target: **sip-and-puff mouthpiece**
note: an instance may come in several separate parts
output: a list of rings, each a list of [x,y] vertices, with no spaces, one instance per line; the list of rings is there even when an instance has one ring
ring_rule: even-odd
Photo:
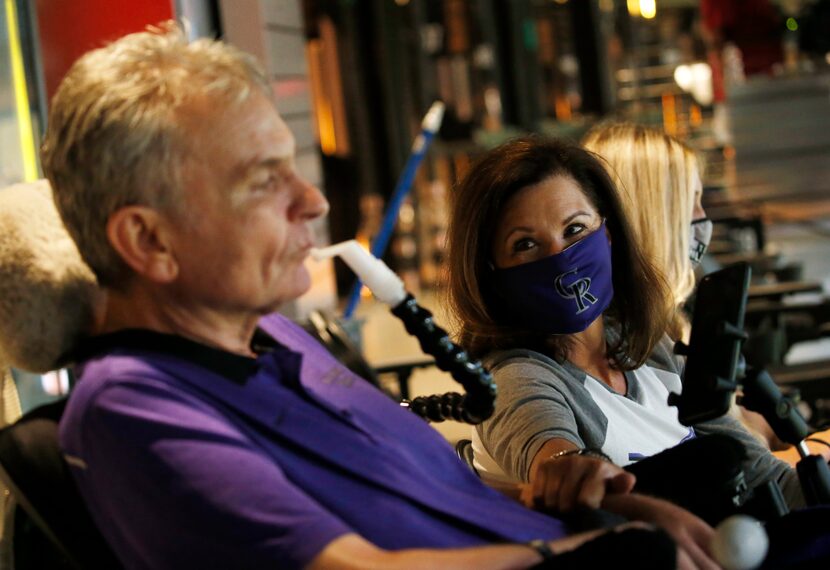
[[[406,298],[406,292],[402,281],[388,266],[361,247],[356,240],[349,240],[324,248],[312,248],[311,255],[316,261],[339,255],[358,277],[372,292],[379,300],[393,307],[397,305]]]

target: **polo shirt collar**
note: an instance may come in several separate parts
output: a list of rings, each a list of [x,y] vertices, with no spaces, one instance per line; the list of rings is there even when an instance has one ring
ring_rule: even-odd
[[[123,350],[147,352],[172,356],[186,360],[212,371],[240,385],[244,384],[260,368],[257,358],[241,355],[194,341],[178,335],[162,333],[146,329],[125,329],[116,332],[90,337],[82,341],[74,354],[73,360],[79,363],[101,355]],[[251,350],[258,355],[267,354],[283,347],[267,333],[258,327],[251,341]]]

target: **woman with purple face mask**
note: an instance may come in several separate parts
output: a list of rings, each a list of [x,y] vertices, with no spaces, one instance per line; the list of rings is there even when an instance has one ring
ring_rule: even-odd
[[[775,478],[792,507],[804,502],[794,471],[774,457],[734,419],[725,417],[689,428],[679,423],[676,409],[667,405],[668,393],[681,391],[681,362],[673,355],[671,338],[667,335],[676,304],[663,275],[645,255],[617,191],[602,162],[593,153],[565,142],[537,137],[517,139],[485,154],[453,193],[449,239],[449,299],[461,344],[490,368],[499,387],[495,414],[472,433],[476,467],[484,479],[502,486],[523,483],[522,500],[566,511],[578,505],[607,506],[616,494],[631,489],[621,474],[605,467],[609,461],[621,467],[674,446],[701,433],[725,433],[741,441],[749,453],[744,466],[750,487]]]

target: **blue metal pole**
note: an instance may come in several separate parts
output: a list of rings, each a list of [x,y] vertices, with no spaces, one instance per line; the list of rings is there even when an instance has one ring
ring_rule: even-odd
[[[413,143],[410,155],[400,176],[386,210],[379,232],[371,244],[370,251],[375,257],[382,259],[392,235],[400,209],[404,200],[410,191],[418,168],[424,157],[440,125],[444,109],[444,104],[439,101],[433,104],[422,123],[422,130]],[[358,278],[351,290],[344,313],[344,319],[351,319],[360,301],[361,282]]]

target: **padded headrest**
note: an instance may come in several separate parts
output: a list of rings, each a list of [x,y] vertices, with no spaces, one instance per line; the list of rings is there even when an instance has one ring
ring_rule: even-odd
[[[96,280],[91,270],[83,261],[74,242],[66,231],[53,202],[49,182],[42,180],[32,183],[19,184],[0,190],[0,359],[17,368],[35,372],[43,372],[61,367],[66,357],[80,337],[89,331],[92,325],[94,303],[98,297]]]

